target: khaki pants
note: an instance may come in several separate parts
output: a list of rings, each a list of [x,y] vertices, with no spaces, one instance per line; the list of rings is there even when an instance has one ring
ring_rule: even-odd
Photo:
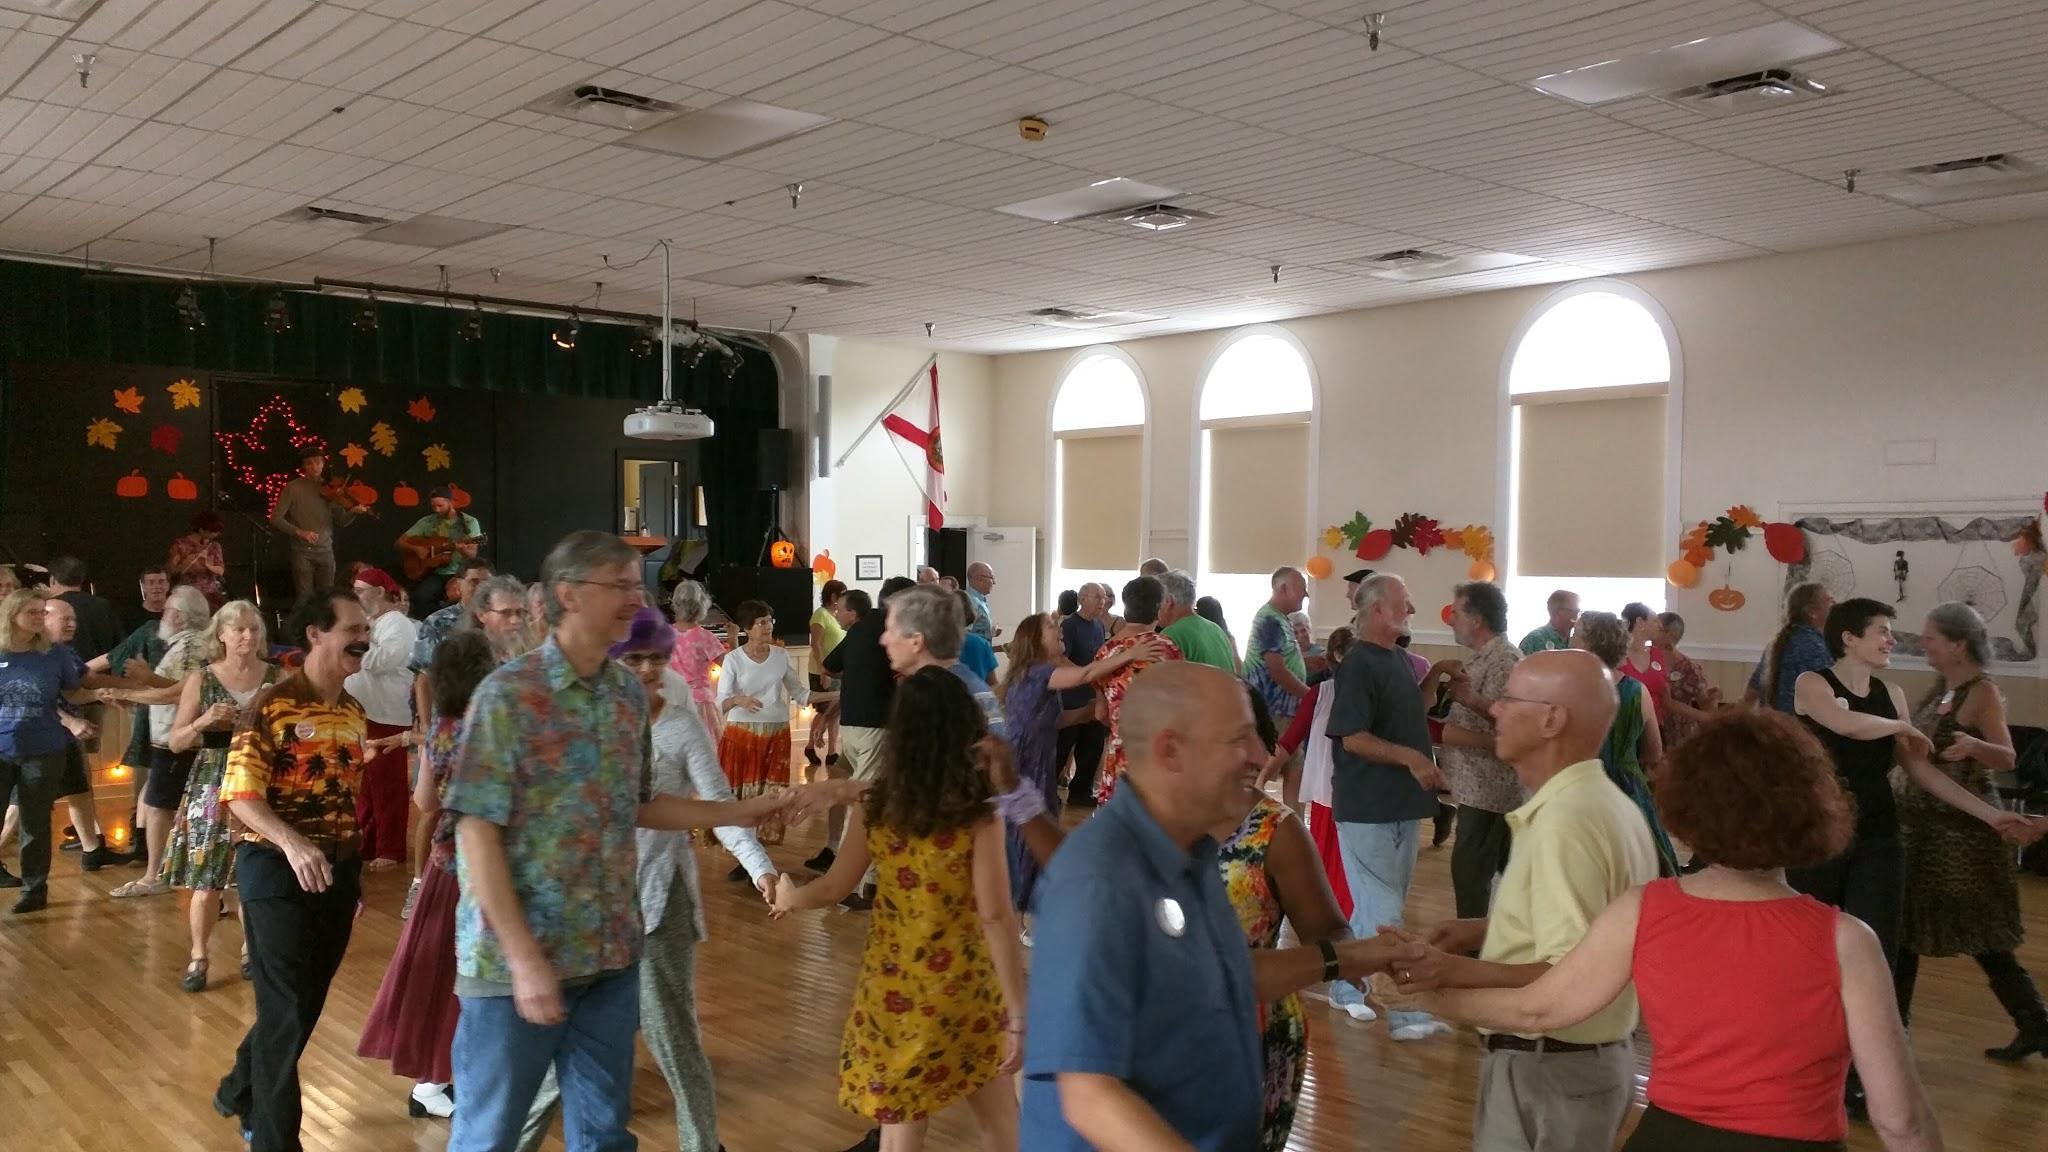
[[[1630,1102],[1634,1060],[1631,1042],[1625,1041],[1588,1052],[1555,1052],[1491,1051],[1484,1056],[1474,1131],[1474,1152],[1605,1152],[1613,1147]]]
[[[885,730],[881,728],[854,727],[842,725],[840,730],[841,750],[841,769],[854,780],[873,780],[879,770],[879,758]],[[874,887],[878,875],[872,864],[861,881],[863,889]]]

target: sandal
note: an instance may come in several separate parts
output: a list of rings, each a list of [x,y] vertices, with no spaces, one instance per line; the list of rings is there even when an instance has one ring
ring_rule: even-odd
[[[189,961],[181,982],[182,989],[189,993],[199,993],[207,988],[209,963],[207,959],[202,958]]]
[[[118,899],[152,896],[166,894],[172,891],[172,886],[166,882],[145,878],[132,881],[110,891],[108,896]]]

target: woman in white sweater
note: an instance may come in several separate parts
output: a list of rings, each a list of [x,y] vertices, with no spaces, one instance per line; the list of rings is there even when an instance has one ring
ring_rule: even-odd
[[[786,649],[774,644],[773,610],[764,602],[750,599],[739,604],[732,617],[745,642],[724,657],[717,682],[716,705],[727,722],[718,742],[718,758],[736,796],[743,800],[790,783],[792,745],[790,710],[811,701],[811,692],[793,667]],[[779,842],[779,830],[769,842]]]

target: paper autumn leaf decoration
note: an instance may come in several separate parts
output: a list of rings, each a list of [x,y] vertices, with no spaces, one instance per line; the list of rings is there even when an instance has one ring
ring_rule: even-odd
[[[1347,547],[1356,548],[1365,535],[1372,531],[1372,522],[1361,512],[1354,512],[1353,517],[1337,529]]]
[[[101,418],[90,422],[86,430],[86,441],[89,446],[97,446],[111,451],[116,449],[119,436],[122,430],[120,425],[106,418]]]
[[[1750,529],[1739,524],[1729,516],[1723,515],[1707,527],[1704,539],[1706,546],[1711,549],[1724,548],[1732,554],[1745,548],[1750,536]]]
[[[361,388],[355,387],[350,387],[341,391],[337,397],[337,403],[341,410],[347,413],[358,413],[365,407],[366,398]]]
[[[347,465],[351,469],[357,469],[362,467],[367,457],[367,452],[361,445],[350,443],[341,449],[340,454]]]
[[[1737,505],[1732,507],[1726,512],[1725,517],[1739,527],[1746,529],[1762,528],[1764,521],[1748,505]]]
[[[1342,530],[1334,525],[1326,528],[1323,532],[1321,538],[1324,547],[1330,549],[1336,549],[1344,543],[1344,534]]]
[[[165,389],[171,398],[174,411],[198,407],[201,401],[200,390],[191,379],[180,379],[168,385]]]
[[[450,457],[448,450],[442,444],[432,444],[421,451],[428,472],[445,470],[449,467]]]
[[[1464,547],[1464,531],[1460,529],[1449,529],[1444,531],[1444,547],[1462,551]]]
[[[1707,549],[1707,531],[1709,526],[1707,522],[1701,521],[1684,535],[1679,542],[1679,548],[1681,552],[1703,551]]]
[[[1483,525],[1468,524],[1460,531],[1461,543],[1455,544],[1450,542],[1448,532],[1446,536],[1446,546],[1459,548],[1466,556],[1474,560],[1490,561],[1494,555],[1495,544],[1493,536],[1489,528]]]
[[[1437,521],[1421,514],[1410,512],[1397,517],[1392,530],[1393,543],[1398,547],[1411,548],[1426,556],[1431,549],[1444,545],[1444,535]]]
[[[150,444],[153,449],[172,455],[178,452],[182,439],[183,432],[173,424],[160,424],[151,431]]]
[[[126,389],[115,390],[112,395],[115,407],[120,411],[131,414],[139,414],[144,399],[137,388],[131,387]]]
[[[370,436],[371,448],[389,458],[395,454],[398,442],[394,430],[386,423],[380,421],[373,425]]]
[[[432,421],[436,413],[434,407],[426,397],[418,397],[407,406],[407,413],[415,420],[423,423]]]

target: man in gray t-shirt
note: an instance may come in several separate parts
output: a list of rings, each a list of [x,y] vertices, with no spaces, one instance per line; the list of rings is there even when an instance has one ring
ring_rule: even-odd
[[[305,602],[313,591],[331,589],[335,576],[333,529],[352,520],[356,512],[343,508],[322,488],[325,465],[324,450],[314,443],[302,449],[301,475],[288,482],[278,496],[269,519],[270,525],[290,538],[290,559],[296,602]]]
[[[1383,925],[1400,925],[1416,861],[1424,822],[1435,815],[1441,779],[1433,759],[1425,705],[1407,656],[1397,648],[1415,609],[1402,579],[1381,572],[1365,580],[1358,595],[1358,640],[1339,667],[1327,730],[1334,758],[1332,815],[1337,824],[1345,874],[1353,904],[1350,923],[1355,935],[1370,936]],[[1388,1021],[1394,1040],[1418,1040],[1450,1029],[1425,1013],[1390,1011]],[[1330,985],[1330,1001],[1361,1021],[1374,1018],[1355,986],[1336,981]]]

